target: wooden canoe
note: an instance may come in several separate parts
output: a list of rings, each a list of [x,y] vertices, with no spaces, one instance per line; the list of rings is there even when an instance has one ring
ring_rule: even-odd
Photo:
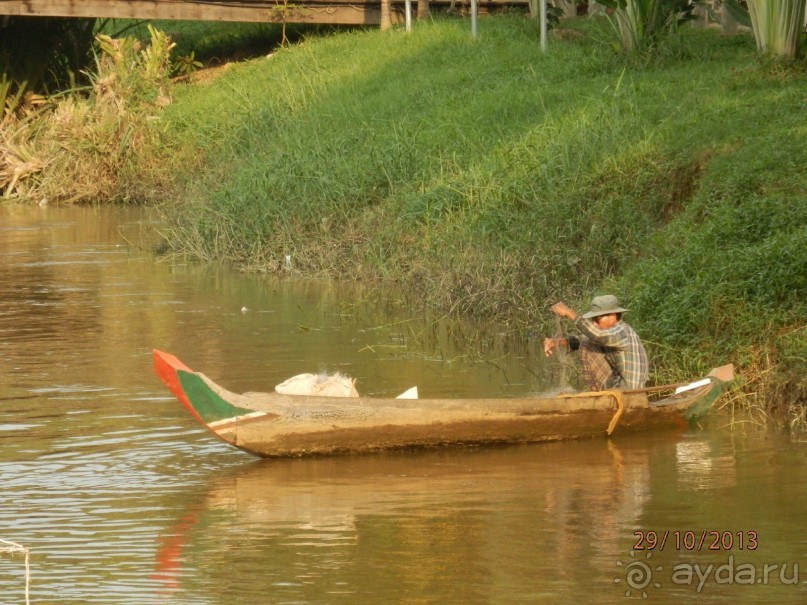
[[[467,399],[409,399],[316,397],[275,393],[231,393],[200,373],[193,371],[173,355],[155,350],[153,354],[156,373],[189,412],[220,439],[247,452],[264,457],[290,457],[365,453],[399,449],[554,441],[686,425],[707,413],[727,382],[734,378],[731,365],[716,369],[692,387],[651,402],[648,398],[649,389],[637,391],[614,391],[568,394],[550,397]]]

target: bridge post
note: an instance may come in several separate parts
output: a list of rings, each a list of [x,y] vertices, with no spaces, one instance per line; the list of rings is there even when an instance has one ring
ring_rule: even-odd
[[[390,29],[391,25],[391,0],[380,0],[380,30],[383,31]]]

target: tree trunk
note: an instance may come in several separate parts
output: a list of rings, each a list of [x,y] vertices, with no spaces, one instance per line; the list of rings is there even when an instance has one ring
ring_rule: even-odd
[[[429,0],[418,0],[417,5],[417,12],[416,16],[418,20],[428,18],[429,14]]]

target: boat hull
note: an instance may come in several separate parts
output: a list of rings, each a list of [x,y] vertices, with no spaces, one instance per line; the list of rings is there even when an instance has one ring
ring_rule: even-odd
[[[645,393],[613,392],[564,395],[550,398],[456,399],[401,400],[376,398],[335,398],[269,393],[231,393],[202,374],[193,371],[171,354],[154,351],[155,371],[187,410],[219,438],[236,447],[261,457],[289,457],[369,453],[400,449],[523,443],[588,438],[610,434],[684,426],[706,413],[722,390],[723,381],[716,378],[695,389],[650,403]]]

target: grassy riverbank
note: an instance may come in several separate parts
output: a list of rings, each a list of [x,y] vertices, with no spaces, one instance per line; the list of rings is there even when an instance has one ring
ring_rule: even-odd
[[[540,52],[536,28],[519,17],[483,18],[478,41],[470,38],[468,21],[448,19],[417,25],[414,32],[355,31],[315,38],[173,90],[173,103],[159,112],[159,147],[150,141],[121,179],[122,196],[162,202],[169,249],[198,260],[230,262],[251,271],[399,281],[415,300],[449,311],[495,318],[522,332],[549,330],[548,304],[562,298],[582,309],[594,293],[615,292],[632,310],[630,318],[649,344],[658,381],[674,380],[729,361],[737,363],[746,395],[759,395],[760,407],[786,407],[789,420],[807,414],[807,295],[807,102],[804,69],[782,70],[759,64],[752,36],[722,37],[711,31],[688,30],[653,61],[628,60],[614,53],[607,26],[581,20],[554,37],[547,55]]]
[[[172,248],[199,259],[230,261],[254,271],[394,279],[410,287],[416,298],[452,311],[496,317],[522,329],[546,329],[548,304],[561,297],[582,308],[593,293],[617,292],[633,310],[631,318],[650,344],[660,381],[690,375],[716,363],[737,362],[748,393],[758,393],[785,406],[805,403],[807,250],[807,124],[804,74],[778,71],[759,65],[751,36],[721,37],[713,32],[690,31],[660,60],[642,65],[614,56],[604,30],[588,24],[553,41],[549,54],[541,55],[534,27],[518,19],[484,19],[478,41],[471,40],[466,21],[442,21],[418,26],[413,33],[367,31],[313,40],[232,70],[206,86],[183,89],[165,115],[181,164],[198,167],[179,198],[166,206],[172,227],[168,234]]]

